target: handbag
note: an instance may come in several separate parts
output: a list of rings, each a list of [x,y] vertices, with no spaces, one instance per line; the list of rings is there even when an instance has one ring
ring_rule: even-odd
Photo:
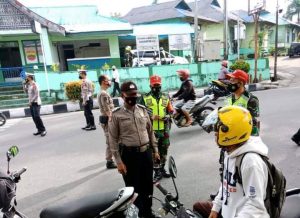
[[[104,116],[100,115],[99,118],[99,123],[102,124],[108,124],[109,117],[108,116]]]

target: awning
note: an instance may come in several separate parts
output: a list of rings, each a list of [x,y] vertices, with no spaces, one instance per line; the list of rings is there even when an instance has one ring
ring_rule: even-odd
[[[138,35],[163,35],[182,34],[187,34],[194,33],[194,31],[190,24],[186,23],[168,23],[164,24],[152,24],[134,25],[133,28],[133,35],[137,36]]]

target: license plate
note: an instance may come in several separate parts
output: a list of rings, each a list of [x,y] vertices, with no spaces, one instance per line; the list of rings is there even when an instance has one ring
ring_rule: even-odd
[[[138,218],[138,214],[139,210],[133,203],[125,212],[126,216],[126,218]]]

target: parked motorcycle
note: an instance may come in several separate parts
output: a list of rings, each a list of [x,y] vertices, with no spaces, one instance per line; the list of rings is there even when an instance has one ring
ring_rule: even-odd
[[[212,80],[208,88],[204,91],[204,95],[209,95],[213,94],[214,96],[214,101],[221,97],[227,96],[231,94],[228,90],[227,88],[227,84],[219,80]]]
[[[195,100],[196,102],[193,108],[191,108],[189,113],[191,118],[193,119],[193,121],[191,125],[198,125],[202,126],[202,124],[204,121],[207,115],[211,113],[214,109],[213,107],[209,106],[207,106],[208,103],[215,104],[217,104],[212,100],[214,99],[214,95],[206,95],[201,98]],[[176,106],[174,107],[177,113],[173,116],[173,121],[176,125],[176,126],[180,128],[183,127],[186,123],[186,119],[181,109],[177,108],[176,109]]]
[[[18,154],[19,150],[17,146],[14,146],[10,147],[6,154],[7,156],[7,172],[0,171],[0,207],[1,211],[0,213],[0,217],[7,218],[27,218],[26,216],[17,210],[16,189],[16,185],[20,180],[22,174],[26,171],[26,167],[25,167],[18,171],[14,172],[10,172],[10,160]]]
[[[138,218],[138,208],[133,204],[137,196],[133,187],[125,187],[115,192],[94,194],[94,195],[84,197],[61,205],[53,206],[48,207],[42,210],[40,214],[40,218],[94,218],[105,217],[118,218],[122,217],[127,218]]]
[[[0,111],[0,126],[3,126],[6,122],[6,116],[2,113]]]

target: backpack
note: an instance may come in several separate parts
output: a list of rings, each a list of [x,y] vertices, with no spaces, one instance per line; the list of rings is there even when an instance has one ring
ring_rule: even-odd
[[[270,162],[268,157],[258,154],[262,159],[266,165],[268,169],[268,181],[266,191],[266,197],[264,201],[265,206],[271,218],[279,218],[286,196],[286,180],[283,174],[274,164]],[[244,153],[236,158],[235,167],[236,171],[235,175],[234,175],[237,182],[242,185],[242,181],[241,166],[243,159],[247,153]]]

